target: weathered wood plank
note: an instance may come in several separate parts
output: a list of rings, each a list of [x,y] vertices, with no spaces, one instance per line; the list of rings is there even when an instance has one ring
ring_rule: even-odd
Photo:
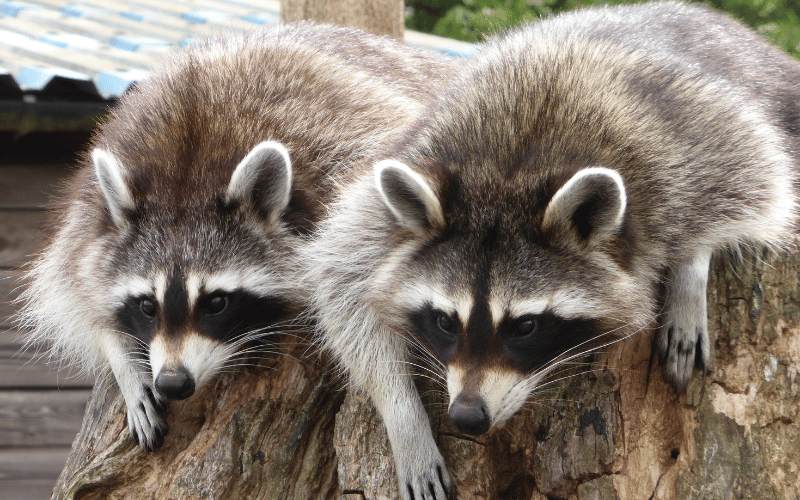
[[[50,498],[53,489],[54,481],[47,479],[39,480],[9,480],[0,482],[0,488],[2,488],[4,500],[46,500]]]
[[[0,448],[58,446],[69,447],[80,429],[90,391],[86,390],[8,391],[0,391]]]
[[[49,498],[56,480],[65,463],[70,450],[67,446],[63,448],[20,449],[0,449],[0,496],[5,500],[44,500]]]
[[[0,267],[17,268],[29,260],[31,255],[39,249],[44,240],[43,228],[47,218],[47,212],[39,211],[13,210],[0,210]]]
[[[0,165],[0,209],[19,208],[44,208],[48,205],[51,195],[57,190],[57,186],[69,175],[70,169],[60,164],[46,164],[42,165]]]
[[[20,280],[22,276],[22,272],[18,270],[0,270],[0,329],[9,329],[13,326],[10,318],[15,311],[17,307],[12,303],[19,295],[21,291],[20,284]]]
[[[32,350],[20,351],[21,345],[20,335],[11,330],[0,330],[0,389],[19,388],[45,388],[49,387],[80,388],[91,388],[93,381],[77,375],[74,371],[57,369],[57,367],[49,365]]]

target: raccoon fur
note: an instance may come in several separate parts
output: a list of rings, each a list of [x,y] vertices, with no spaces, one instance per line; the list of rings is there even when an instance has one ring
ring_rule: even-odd
[[[308,293],[299,284],[298,250],[322,214],[341,173],[367,156],[398,127],[418,115],[435,93],[434,86],[448,76],[450,59],[351,29],[300,22],[245,35],[217,38],[181,51],[122,98],[95,135],[57,209],[52,239],[30,268],[18,320],[29,335],[29,344],[45,350],[48,356],[98,374],[110,368],[126,401],[128,425],[133,438],[147,451],[161,446],[166,431],[165,401],[185,399],[227,365],[234,364],[246,345],[293,328],[292,322],[305,307]]]
[[[657,3],[583,10],[522,27],[489,43],[423,116],[377,155],[373,169],[356,170],[305,251],[310,279],[318,285],[312,295],[321,338],[355,382],[371,396],[386,424],[400,475],[403,498],[444,498],[446,473],[410,375],[411,347],[424,349],[448,387],[450,420],[461,433],[480,435],[514,415],[552,370],[598,346],[660,324],[656,344],[666,378],[681,391],[696,367],[707,368],[711,349],[706,324],[706,287],[710,256],[720,248],[759,245],[780,247],[794,237],[797,221],[797,172],[800,65],[738,22],[699,5]]]

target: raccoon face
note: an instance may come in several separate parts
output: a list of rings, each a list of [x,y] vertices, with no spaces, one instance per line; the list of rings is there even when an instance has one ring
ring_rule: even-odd
[[[114,311],[113,325],[117,333],[126,337],[132,347],[131,362],[148,363],[156,390],[168,399],[185,399],[233,360],[243,347],[281,330],[299,311],[302,294],[298,291],[289,266],[293,257],[292,247],[282,241],[282,227],[277,221],[288,205],[291,188],[291,169],[287,151],[278,143],[263,143],[256,146],[236,167],[228,184],[204,200],[192,199],[192,192],[186,193],[189,199],[164,206],[149,199],[136,199],[129,185],[130,173],[108,151],[93,151],[98,180],[113,225],[104,270],[112,286],[109,293]]]
[[[262,269],[254,268],[237,271],[202,273],[192,270],[186,271],[177,266],[166,273],[158,273],[150,279],[135,277],[119,280],[115,318],[118,331],[132,339],[137,347],[133,353],[138,360],[149,362],[156,390],[169,399],[185,399],[231,361],[243,346],[262,341],[267,337],[280,332],[297,313],[298,307],[288,295],[286,287],[276,287],[275,279]]]
[[[444,369],[450,398],[450,419],[464,433],[481,434],[515,414],[547,375],[562,364],[589,351],[597,342],[609,339],[604,334],[632,321],[625,312],[636,293],[636,282],[603,251],[604,243],[618,233],[625,210],[625,191],[618,173],[602,168],[581,169],[546,202],[538,214],[513,214],[524,209],[505,202],[490,206],[495,200],[469,208],[467,203],[456,207],[451,193],[441,199],[425,179],[400,162],[389,161],[376,164],[377,186],[387,206],[404,231],[413,233],[412,243],[399,246],[378,275],[377,306],[396,330],[408,332],[415,342],[434,357]],[[519,195],[510,186],[511,200]]]

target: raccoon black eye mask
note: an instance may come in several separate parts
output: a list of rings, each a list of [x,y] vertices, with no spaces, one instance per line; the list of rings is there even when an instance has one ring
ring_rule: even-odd
[[[554,369],[604,344],[657,326],[655,346],[667,381],[682,392],[696,367],[706,370],[712,350],[706,323],[706,284],[711,254],[726,247],[787,244],[797,226],[797,168],[800,65],[734,20],[696,4],[654,3],[584,10],[529,24],[486,45],[422,118],[384,149],[373,171],[348,182],[305,253],[321,338],[356,386],[368,393],[382,416],[390,438],[404,499],[444,499],[451,487],[418,394],[411,381],[409,343],[425,351],[448,384],[450,421],[464,434],[481,434],[513,417]]]

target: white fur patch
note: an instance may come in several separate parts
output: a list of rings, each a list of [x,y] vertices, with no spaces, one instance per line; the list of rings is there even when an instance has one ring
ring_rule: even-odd
[[[518,318],[527,315],[536,315],[541,314],[548,310],[565,319],[575,319],[589,316],[593,317],[599,314],[605,314],[611,312],[604,304],[588,296],[580,290],[575,289],[553,291],[548,298],[525,298],[516,300],[511,299],[504,302],[497,299],[490,300],[490,305],[493,309],[492,315],[498,314],[501,319],[506,311],[513,318]],[[497,314],[493,310],[497,308]]]
[[[490,300],[490,307],[498,309],[497,317],[502,318],[507,310],[508,314],[513,318],[518,318],[527,315],[537,315],[542,313],[550,306],[552,306],[552,299],[545,299],[539,298],[537,299],[525,299],[518,301],[514,301],[509,304],[501,304],[496,300]],[[493,316],[495,314],[493,310]]]
[[[126,298],[133,296],[153,296],[155,292],[153,284],[144,278],[137,276],[126,276],[118,279],[114,287],[110,290],[109,295],[112,299],[112,304],[116,306],[121,305]]]
[[[201,276],[195,273],[189,272],[186,278],[185,285],[188,297],[189,305],[195,305],[199,297],[200,291],[203,287],[203,282]]]
[[[412,284],[414,285],[403,289],[396,296],[397,301],[401,303],[408,309],[418,309],[428,304],[439,310],[451,315],[456,314],[462,322],[467,322],[474,303],[473,298],[467,295],[455,296],[448,296],[442,289],[430,284]]]
[[[484,371],[479,393],[488,410],[492,426],[496,426],[509,418],[521,408],[528,399],[529,391],[520,391],[519,386],[524,377],[516,371],[491,368]],[[450,400],[451,404],[458,394],[450,393]]]
[[[156,335],[149,344],[149,355],[151,370],[154,381],[158,376],[164,367],[174,363],[175,353],[169,353],[164,343],[162,335]]]
[[[163,304],[165,300],[165,297],[167,285],[167,276],[165,272],[161,272],[156,276],[155,283],[155,293],[156,299],[159,304]]]
[[[187,369],[194,379],[198,389],[215,375],[235,351],[231,346],[209,338],[192,333],[188,333],[183,340],[181,352],[178,357],[182,366]]]
[[[588,296],[581,291],[576,289],[570,289],[568,290],[560,290],[554,293],[551,302],[550,307],[555,314],[565,319],[574,319],[587,317],[593,317],[614,313],[602,303]]]
[[[464,376],[464,370],[459,366],[451,364],[447,368],[447,372],[446,376],[449,399],[449,405],[451,405],[455,399],[461,392],[463,390]]]
[[[214,273],[190,275],[196,290],[202,289],[206,292],[211,292],[216,290],[230,292],[240,289],[251,292],[260,296],[266,296],[275,295],[282,296],[295,293],[297,286],[287,282],[281,275],[259,267],[251,267],[240,270],[234,270],[222,271]]]

